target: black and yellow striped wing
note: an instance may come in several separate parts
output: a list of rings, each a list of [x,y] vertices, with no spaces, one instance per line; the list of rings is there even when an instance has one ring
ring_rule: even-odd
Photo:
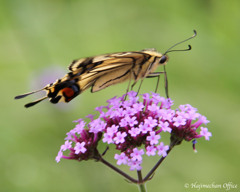
[[[138,80],[141,69],[143,69],[146,64],[147,66],[147,62],[151,57],[151,55],[141,52],[121,52],[123,53],[118,53],[95,57],[77,60],[72,63],[69,67],[73,74],[75,74],[79,79],[78,83],[82,93],[86,88],[92,87],[91,91],[94,92],[98,91],[112,85],[131,79]]]
[[[32,106],[44,99],[49,98],[52,103],[64,102],[68,102],[81,93],[87,89],[91,87],[91,92],[95,92],[103,89],[112,85],[117,84],[123,82],[127,80],[133,80],[135,84],[139,79],[144,78],[149,74],[155,70],[160,63],[160,58],[163,56],[154,49],[148,49],[143,51],[131,52],[122,52],[110,54],[101,55],[93,57],[89,57],[75,60],[70,64],[69,68],[70,72],[61,79],[59,79],[55,82],[46,86],[42,90],[48,91],[46,97],[40,99],[31,103],[27,104],[26,107]],[[26,96],[36,92],[33,92],[22,95],[15,97],[18,98],[22,98]]]

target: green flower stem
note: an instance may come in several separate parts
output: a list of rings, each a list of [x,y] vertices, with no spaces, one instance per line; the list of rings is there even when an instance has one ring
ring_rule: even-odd
[[[139,191],[142,192],[147,192],[146,187],[144,183],[140,183],[142,184],[139,184]]]
[[[145,184],[144,184],[142,179],[142,175],[141,171],[137,171],[138,176],[138,180],[139,184],[138,182],[139,190],[141,192],[146,192],[147,191],[146,188]]]

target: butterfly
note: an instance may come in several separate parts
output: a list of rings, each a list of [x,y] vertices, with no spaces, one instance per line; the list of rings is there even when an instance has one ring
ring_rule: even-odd
[[[159,53],[156,49],[152,48],[139,51],[121,52],[101,55],[74,60],[67,69],[71,70],[62,78],[58,79],[54,82],[47,85],[39,90],[16,96],[15,99],[20,99],[40,91],[45,90],[47,95],[24,106],[28,108],[48,98],[51,103],[68,102],[86,90],[90,88],[92,93],[99,91],[105,88],[125,81],[129,81],[129,86],[131,81],[133,81],[131,88],[141,79],[141,86],[143,79],[153,77],[158,77],[158,82],[159,80],[160,74],[165,73],[165,91],[168,98],[168,91],[167,78],[165,66],[168,60],[167,53],[174,51],[186,51],[191,49],[190,44],[188,49],[180,50],[172,50],[173,47],[195,37],[197,33],[194,29],[194,35],[187,39],[176,44],[171,47],[163,54]],[[155,71],[159,65],[164,66],[164,72],[155,72]],[[156,88],[158,87],[158,83]]]

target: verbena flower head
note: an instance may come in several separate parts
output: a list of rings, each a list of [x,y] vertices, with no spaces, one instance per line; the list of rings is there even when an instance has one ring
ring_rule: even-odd
[[[88,124],[82,119],[75,121],[77,123],[74,129],[67,133],[66,142],[61,147],[55,161],[59,162],[61,158],[81,160],[96,159],[101,156],[100,155],[97,148],[99,141],[110,145],[114,145],[117,151],[114,157],[117,161],[117,165],[125,164],[129,166],[131,170],[141,170],[142,157],[145,153],[148,156],[153,156],[157,155],[165,157],[171,146],[179,144],[184,140],[190,141],[204,136],[207,141],[211,135],[211,134],[206,127],[200,127],[202,124],[206,124],[209,122],[206,118],[197,112],[197,109],[188,104],[184,105],[180,105],[177,109],[172,110],[173,100],[165,98],[156,93],[146,93],[140,96],[143,99],[139,99],[136,92],[132,91],[127,93],[127,98],[125,101],[126,95],[119,97],[115,97],[107,101],[108,105],[106,106],[97,107],[96,110],[100,114],[95,120],[93,115],[89,115],[90,121]],[[161,132],[165,132],[169,133],[171,140],[170,146],[164,144],[161,140]],[[62,155],[65,150],[71,151],[68,156]],[[200,128],[200,133],[197,132],[199,126]]]

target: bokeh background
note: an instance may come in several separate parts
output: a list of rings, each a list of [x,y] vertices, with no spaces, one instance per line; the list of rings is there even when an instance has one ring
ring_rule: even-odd
[[[74,127],[72,121],[92,113],[95,107],[105,104],[106,100],[116,95],[120,96],[126,91],[127,83],[115,86],[93,94],[88,91],[78,97],[68,104],[54,105],[46,101],[32,108],[26,109],[22,106],[40,96],[36,95],[17,101],[13,99],[16,95],[37,89],[44,85],[46,81],[60,77],[67,72],[67,67],[73,59],[106,53],[137,50],[154,47],[162,53],[175,43],[191,36],[193,28],[198,31],[198,36],[194,39],[177,47],[181,49],[187,48],[187,44],[191,44],[193,48],[190,52],[181,52],[169,53],[170,58],[167,66],[170,97],[174,100],[176,105],[188,103],[198,108],[200,113],[205,115],[212,122],[207,126],[214,136],[208,142],[200,138],[197,144],[198,154],[193,153],[191,143],[184,143],[174,149],[147,185],[148,191],[197,191],[197,189],[184,189],[184,183],[209,184],[222,184],[231,182],[238,185],[237,189],[230,191],[240,191],[239,170],[240,100],[240,64],[239,60],[240,32],[240,0],[234,0],[187,0],[183,1],[171,0],[166,1],[158,0],[123,0],[119,1],[113,0],[40,0],[0,0],[0,83],[1,87],[0,102],[1,109],[0,160],[0,187],[2,192],[63,191],[84,191],[88,192],[97,191],[138,191],[137,187],[126,182],[122,177],[103,165],[94,161],[80,162],[63,160],[58,165],[54,160],[60,146],[64,141],[65,133]],[[156,79],[146,79],[140,92],[149,92],[155,89]],[[144,173],[146,173],[157,159],[149,158],[145,165]],[[108,159],[113,163],[112,157],[110,151]],[[213,191],[226,191],[223,189],[213,189]],[[199,191],[210,191],[208,188]]]

